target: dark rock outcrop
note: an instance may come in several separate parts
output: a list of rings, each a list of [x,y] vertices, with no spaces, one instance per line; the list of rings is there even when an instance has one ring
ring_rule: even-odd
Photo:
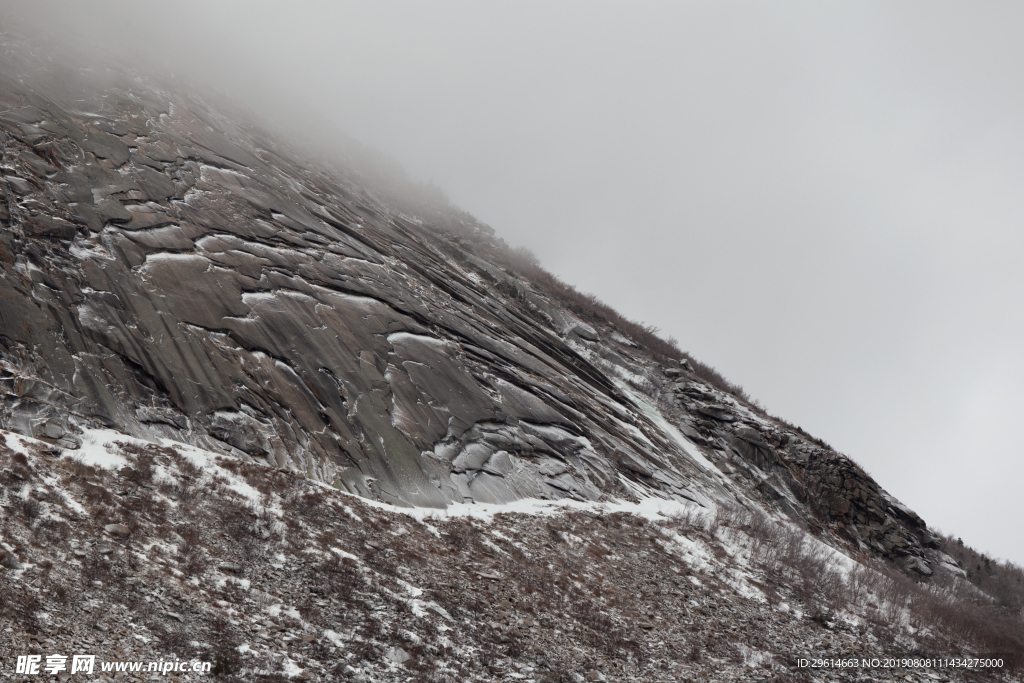
[[[885,493],[850,461],[701,380],[686,360],[668,367],[616,329],[573,314],[550,293],[507,267],[507,249],[487,226],[451,208],[410,215],[342,172],[328,171],[289,152],[260,130],[233,121],[202,102],[133,81],[100,92],[73,72],[56,79],[18,78],[19,65],[7,60],[0,78],[0,366],[0,425],[69,448],[77,447],[83,430],[103,426],[148,439],[166,438],[293,470],[363,496],[398,504],[441,507],[454,502],[502,503],[528,497],[592,500],[650,495],[698,502],[759,500],[802,524],[834,533],[850,544],[881,554],[921,558],[933,539],[920,519]]]
[[[0,330],[4,367],[12,380],[49,388],[43,393],[10,392],[3,425],[73,445],[77,430],[101,425],[139,436],[172,438],[295,469],[360,494],[402,504],[441,506],[454,501],[505,502],[525,497],[597,499],[603,495],[631,496],[627,480],[667,495],[726,495],[718,482],[574,344],[599,344],[599,332],[561,309],[528,282],[493,265],[473,251],[499,246],[486,227],[466,219],[455,231],[416,222],[341,179],[287,155],[267,138],[230,123],[197,101],[139,88],[115,89],[83,100],[6,81],[0,95],[6,222],[0,247]],[[502,294],[501,283],[555,313],[544,325],[520,300]]]

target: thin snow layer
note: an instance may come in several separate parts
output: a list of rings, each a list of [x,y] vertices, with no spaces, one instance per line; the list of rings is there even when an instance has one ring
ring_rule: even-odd
[[[14,451],[27,456],[31,454],[31,447],[49,447],[49,445],[39,440],[4,430],[0,430],[0,434],[2,434],[6,441],[6,445]]]
[[[616,386],[624,393],[667,435],[681,447],[688,457],[708,472],[724,481],[726,477],[717,467],[702,454],[695,444],[685,437],[675,426],[668,422],[658,409],[649,403],[626,383],[620,380],[614,379]]]
[[[132,438],[114,430],[102,429],[87,429],[83,431],[81,447],[73,451],[64,451],[72,454],[72,457],[87,465],[113,470],[120,469],[128,464],[127,459],[112,448],[113,443],[117,441],[145,444],[147,442]]]
[[[555,516],[575,511],[603,514],[624,513],[662,524],[685,518],[693,520],[703,528],[710,529],[719,511],[716,502],[706,499],[700,503],[663,499],[637,488],[638,502],[611,500],[599,502],[588,501],[524,499],[504,504],[452,503],[447,509],[402,507],[360,498],[363,504],[413,519],[437,534],[431,523],[456,518],[470,518],[489,524],[500,514],[518,514],[536,516]],[[127,458],[117,452],[116,441],[141,446],[152,444],[174,449],[202,471],[257,505],[280,517],[284,513],[275,497],[264,496],[239,475],[220,465],[218,461],[225,456],[190,445],[163,439],[153,442],[131,437],[112,430],[85,429],[82,436],[82,447],[69,453],[86,464],[115,470],[128,464]],[[728,556],[724,561],[732,568],[724,580],[740,593],[752,597],[761,595],[750,559],[747,536],[738,530],[723,528],[714,533],[715,539]],[[663,546],[690,566],[711,571],[722,564],[704,540],[688,537],[664,527],[661,542]],[[803,546],[829,559],[829,565],[846,576],[859,565],[840,551],[804,533]],[[37,440],[6,432],[8,446],[26,454]],[[690,442],[667,423],[662,426],[684,447]],[[322,482],[310,481],[339,495],[352,496]],[[356,558],[340,548],[330,548],[343,557]],[[416,610],[426,609],[429,603],[416,602]],[[776,523],[792,527],[787,519],[775,519]],[[168,471],[160,473],[172,479],[176,472]],[[638,405],[645,406],[643,400],[634,397]],[[717,469],[708,462],[710,470],[717,473]],[[346,508],[350,515],[358,520],[355,514]],[[661,416],[655,410],[652,418]],[[412,600],[418,597],[412,589]]]
[[[263,502],[263,495],[238,475],[217,464],[216,458],[227,457],[186,444],[163,439],[160,445],[174,448],[187,458],[196,466],[208,473],[228,480],[226,486],[240,494],[255,504]],[[281,511],[277,508],[276,513],[280,515]]]
[[[431,529],[431,522],[460,517],[471,518],[489,524],[500,514],[518,514],[544,516],[555,516],[573,511],[584,511],[601,514],[626,513],[657,523],[668,523],[681,518],[690,518],[703,529],[711,529],[720,510],[712,503],[707,508],[696,504],[646,496],[635,502],[620,501],[584,502],[563,499],[555,501],[526,499],[506,504],[490,504],[468,503],[452,504],[445,510],[430,508],[405,508],[377,503],[379,507],[417,519]],[[692,538],[667,528],[662,529],[661,545],[687,565],[698,570],[714,573],[725,583],[745,597],[764,600],[764,594],[758,583],[758,572],[751,557],[750,539],[744,531],[723,527],[712,533],[720,552],[724,550],[725,557],[717,556],[708,541],[696,535]],[[859,564],[845,554],[808,534],[801,532],[805,552],[812,552],[827,560],[829,567],[847,579]],[[774,518],[777,524],[799,531],[789,520]]]
[[[225,480],[224,486],[238,493],[255,505],[261,505],[265,502],[262,494],[248,483],[245,479],[218,464],[217,459],[226,456],[183,443],[166,439],[150,441],[129,436],[112,430],[88,428],[81,434],[82,446],[76,450],[66,449],[63,453],[88,465],[114,470],[119,469],[129,464],[127,459],[119,453],[115,443],[120,442],[139,446],[156,445],[166,448],[172,448],[209,476]],[[4,431],[12,448],[17,444],[26,444],[37,440]],[[270,505],[267,510],[279,516],[284,513],[278,505]],[[159,473],[169,478],[174,478],[175,473],[158,468]]]
[[[648,496],[637,502],[617,501],[587,502],[564,499],[555,500],[525,499],[503,504],[453,503],[446,509],[400,507],[382,503],[370,503],[398,514],[405,514],[422,522],[460,517],[468,517],[490,522],[498,514],[558,515],[570,511],[589,511],[606,514],[621,512],[633,514],[652,521],[662,521],[674,515],[682,514],[698,507],[694,504]]]
[[[576,512],[604,515],[624,513],[651,521],[656,543],[675,559],[672,567],[688,567],[699,574],[686,577],[700,586],[703,576],[711,576],[746,598],[761,602],[769,599],[763,590],[764,570],[755,556],[755,543],[743,521],[735,516],[745,514],[742,509],[709,501],[706,506],[686,501],[666,500],[637,489],[637,502],[610,500],[599,502],[588,501],[527,499],[505,504],[454,503],[446,509],[400,507],[361,498],[360,503],[404,518],[440,537],[434,523],[465,517],[479,523],[481,532],[496,538],[503,538],[504,521],[497,516],[508,514],[553,517]],[[242,476],[220,465],[228,456],[168,440],[144,441],[109,430],[94,429],[84,432],[82,449],[66,453],[98,467],[115,468],[128,464],[114,443],[153,444],[173,449],[212,478],[279,517],[283,514],[279,496],[259,494]],[[861,565],[838,550],[795,527],[788,519],[768,513],[773,523],[799,534],[802,553],[825,560],[825,566],[848,581]],[[425,599],[420,587],[403,580],[401,591],[392,596],[405,602],[413,613],[421,617],[430,613],[450,622],[452,616],[434,602]],[[9,447],[35,459],[46,443],[8,432],[2,432]],[[266,595],[266,611],[273,616],[284,613],[300,618],[294,610],[279,603],[274,596]],[[307,480],[310,485],[320,486],[340,499],[357,497],[316,480]],[[368,571],[358,557],[338,547],[330,547],[329,553],[358,562],[361,571]],[[179,469],[173,465],[158,468],[160,478],[176,478]],[[282,570],[286,565],[286,557],[280,552],[272,566]],[[840,618],[855,624],[862,618],[855,613],[843,613]],[[159,543],[165,555],[172,555],[178,550],[173,544]],[[565,541],[573,546],[584,540],[566,532]],[[342,506],[342,511],[356,521],[362,521],[350,507]],[[761,653],[751,650],[748,661],[758,663]],[[399,536],[409,531],[401,524],[391,532]],[[77,514],[84,514],[81,506],[68,499]],[[47,479],[47,484],[60,491],[60,483]],[[883,595],[875,597],[882,606],[889,604]],[[244,588],[250,588],[249,579],[241,579]]]

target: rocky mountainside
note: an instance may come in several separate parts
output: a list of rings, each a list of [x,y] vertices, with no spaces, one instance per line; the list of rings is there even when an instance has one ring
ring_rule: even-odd
[[[0,340],[3,346],[3,427],[73,449],[83,428],[103,426],[143,439],[169,439],[297,471],[360,496],[401,505],[443,507],[453,502],[505,503],[525,498],[593,500],[649,496],[698,502],[759,500],[797,520],[826,523],[873,550],[921,559],[932,541],[923,523],[844,458],[697,378],[672,359],[656,358],[614,328],[591,326],[502,262],[504,247],[490,229],[463,216],[438,225],[398,212],[357,187],[288,154],[280,144],[192,99],[128,81],[94,92],[76,91],[73,72],[57,83],[74,94],[48,96],[21,84],[9,74],[0,91],[4,228],[0,242]]]
[[[489,227],[452,208],[405,204],[363,183],[358,175],[316,164],[272,136],[194,96],[118,72],[98,76],[45,61],[29,44],[8,39],[0,68],[0,425],[41,458],[79,459],[104,433],[162,449],[189,448],[226,458],[227,468],[286,473],[288,477],[399,509],[437,509],[547,501],[591,506],[640,504],[653,499],[711,516],[725,509],[765,517],[861,562],[880,561],[918,582],[956,581],[965,574],[922,520],[840,453],[743,399],[685,356],[656,348],[612,319],[567,304],[562,290],[531,274]],[[81,494],[53,465],[28,466],[10,481],[5,521],[31,499],[36,476],[73,498]],[[321,533],[334,533],[338,504],[308,520],[301,504],[275,523],[322,524]],[[101,496],[101,519],[132,528],[132,506]],[[30,542],[9,528],[6,552],[21,573]],[[64,472],[76,482],[104,479],[102,462],[97,470]],[[82,572],[78,551],[46,560]],[[217,515],[189,520],[183,511],[175,523],[215,528]],[[159,524],[145,533],[159,539]]]
[[[51,444],[7,432],[0,447],[0,484],[7,494],[3,504],[0,606],[0,662],[13,681],[16,656],[91,653],[104,665],[182,660],[211,663],[212,675],[231,681],[530,681],[552,683],[586,681],[973,681],[979,676],[946,667],[893,666],[822,672],[799,667],[799,657],[872,658],[884,654],[1011,650],[1020,620],[963,598],[985,595],[960,583],[916,583],[882,560],[854,559],[756,509],[699,506],[651,498],[641,502],[522,501],[512,505],[455,504],[446,509],[393,507],[346,494],[296,473],[182,445],[158,445],[102,430],[89,432],[79,452],[59,454]],[[151,680],[151,676],[128,672],[104,674],[119,680]],[[981,680],[1022,680],[1004,668]]]

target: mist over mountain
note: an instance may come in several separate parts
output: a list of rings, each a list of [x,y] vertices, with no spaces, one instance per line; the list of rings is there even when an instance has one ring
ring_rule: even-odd
[[[410,179],[395,162],[341,135],[318,141],[316,127],[291,135],[247,110],[248,101],[153,65],[94,47],[91,32],[119,30],[94,19],[79,26],[84,39],[55,50],[34,31],[6,30],[0,62],[0,222],[0,372],[3,481],[0,527],[4,661],[91,646],[105,661],[195,658],[228,680],[581,680],[817,680],[797,663],[800,656],[913,654],[1000,655],[996,676],[1017,681],[1024,645],[1022,571],[941,532],[845,454],[761,404],[678,342],[568,284],[430,183]],[[931,674],[968,681],[956,667],[912,666],[870,672],[872,680]],[[863,680],[855,666],[835,676]]]
[[[989,520],[1019,518],[1021,397],[1021,275],[1012,258],[1021,249],[1019,186],[1022,98],[1014,66],[1021,61],[1019,8],[1002,2],[979,11],[951,3],[858,3],[855,7],[794,2],[771,8],[732,2],[550,7],[548,3],[305,3],[293,8],[265,2],[175,3],[175,12],[153,2],[42,2],[5,4],[5,16],[31,23],[44,45],[74,45],[87,57],[111,53],[145,73],[173,73],[189,89],[215,89],[285,137],[336,159],[344,155],[345,133],[400,160],[417,183],[433,183],[514,245],[528,245],[550,270],[628,314],[658,327],[757,396],[764,404],[852,455],[942,528],[956,528],[991,554],[1024,562],[1020,533],[1008,539]]]

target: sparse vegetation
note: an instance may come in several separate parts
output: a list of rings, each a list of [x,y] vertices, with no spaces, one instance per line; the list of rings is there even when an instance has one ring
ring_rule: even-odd
[[[813,622],[831,630],[842,614],[861,620],[872,627],[877,641],[903,647],[909,642],[902,627],[910,625],[927,636],[918,636],[918,647],[947,652],[996,652],[1013,657],[1019,666],[1024,666],[1024,614],[1020,609],[1024,596],[1021,568],[1009,563],[988,562],[989,571],[983,578],[975,577],[970,581],[980,588],[983,583],[987,590],[975,592],[965,589],[964,580],[945,572],[929,582],[914,579],[881,560],[865,558],[844,569],[835,552],[795,528],[773,520],[760,511],[722,505],[712,514],[688,513],[674,517],[669,526],[685,534],[698,534],[714,545],[721,537],[737,539],[749,550],[749,564],[763,574],[765,598],[775,605],[785,596],[798,602]],[[984,556],[946,536],[941,541],[946,553],[959,552],[958,562],[974,563],[975,567],[986,566]]]
[[[972,575],[958,579],[947,574],[917,581],[867,557],[846,561],[803,531],[755,509],[721,506],[711,513],[692,506],[654,521],[626,512],[566,511],[551,517],[502,513],[489,522],[460,517],[419,522],[322,488],[279,470],[222,457],[203,469],[176,450],[120,445],[114,447],[130,464],[115,473],[68,459],[33,461],[6,455],[5,472],[14,466],[34,478],[39,461],[61,473],[62,490],[42,492],[37,516],[26,516],[18,506],[4,508],[0,532],[13,561],[31,551],[34,563],[22,579],[0,583],[0,612],[23,632],[46,633],[53,618],[114,630],[130,616],[150,637],[150,655],[192,655],[214,662],[220,681],[278,680],[285,655],[323,676],[345,677],[347,667],[380,672],[398,647],[410,658],[399,669],[428,681],[483,680],[518,669],[538,680],[576,680],[579,672],[600,671],[609,680],[704,680],[725,666],[757,666],[781,680],[801,680],[786,670],[772,639],[783,633],[795,643],[809,643],[827,633],[837,649],[870,639],[881,648],[905,648],[912,628],[917,646],[950,650],[1022,653],[1020,568],[984,557],[946,537],[941,543]],[[81,613],[80,601],[57,603],[73,591],[100,601],[104,612]],[[103,525],[127,522],[128,536],[105,532]],[[261,492],[257,500],[237,493],[242,482]],[[341,645],[323,635],[328,631],[345,636]],[[75,514],[70,501],[79,501],[88,516]],[[0,651],[13,645],[0,634]],[[243,642],[258,649],[239,653]]]
[[[659,333],[658,328],[628,319],[593,295],[581,292],[542,267],[538,259],[528,248],[520,247],[495,256],[505,259],[506,264],[542,290],[560,304],[584,320],[594,324],[611,326],[661,360],[687,361],[697,377],[718,389],[749,403],[751,399],[740,385],[730,382],[713,367],[694,358],[688,353],[680,349],[677,340],[671,337],[665,339]]]

